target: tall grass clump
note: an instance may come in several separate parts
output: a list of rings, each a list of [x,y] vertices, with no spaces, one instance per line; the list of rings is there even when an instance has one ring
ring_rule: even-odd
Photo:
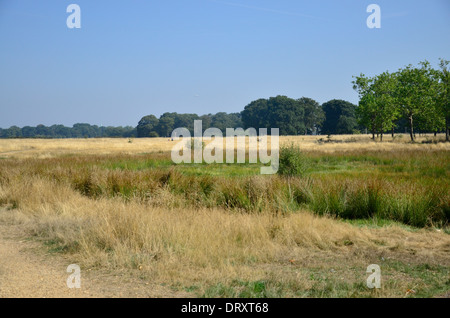
[[[428,193],[424,193],[417,195],[388,196],[386,200],[380,215],[381,218],[393,220],[417,227],[436,226],[447,226],[450,222],[450,205],[448,196],[443,191],[433,190]]]
[[[333,216],[343,219],[369,219],[374,218],[379,219],[392,220],[416,227],[439,226],[447,226],[449,222],[449,198],[446,190],[433,188],[420,189],[413,185],[408,187],[384,180],[349,180],[345,181],[324,179],[326,180],[315,182],[311,189],[312,195],[310,196],[308,207],[317,214]]]
[[[306,156],[302,152],[298,146],[294,146],[294,144],[290,144],[289,146],[283,146],[280,148],[279,159],[279,167],[278,174],[284,176],[290,177],[297,176],[303,176],[306,171],[308,166],[308,162]]]

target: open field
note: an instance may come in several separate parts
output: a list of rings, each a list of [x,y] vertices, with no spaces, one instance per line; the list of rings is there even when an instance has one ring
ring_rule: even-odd
[[[303,177],[260,176],[258,164],[173,164],[169,153],[175,142],[161,139],[0,140],[0,223],[13,227],[51,253],[50,259],[64,257],[69,264],[81,264],[82,271],[120,273],[138,281],[195,297],[431,297],[448,295],[450,288],[450,238],[449,234],[450,206],[450,144],[436,141],[432,136],[418,138],[418,143],[408,143],[407,137],[385,137],[383,143],[370,141],[367,135],[353,136],[333,136],[330,143],[326,136],[280,137],[280,144],[296,144],[300,146],[307,169]],[[372,291],[366,287],[366,267],[371,264],[380,264],[382,272],[382,289]],[[150,296],[168,296],[166,291]]]
[[[86,154],[138,154],[163,151],[168,153],[173,147],[175,142],[168,141],[168,138],[133,138],[129,139],[117,138],[97,138],[95,139],[0,139],[0,157],[28,158],[41,158],[58,157],[67,154],[75,154],[79,155]],[[416,145],[409,142],[409,135],[397,134],[393,141],[390,135],[384,136],[383,142],[373,142],[368,135],[343,135],[331,137],[331,140],[336,142],[319,142],[320,140],[327,141],[327,136],[301,136],[291,137],[280,136],[280,144],[298,144],[302,150],[328,153],[338,151],[366,150],[370,151],[427,150],[450,150],[450,145],[445,143],[437,143],[433,144],[433,141],[445,140],[445,136],[441,134],[436,137],[430,134],[427,136],[418,136]]]

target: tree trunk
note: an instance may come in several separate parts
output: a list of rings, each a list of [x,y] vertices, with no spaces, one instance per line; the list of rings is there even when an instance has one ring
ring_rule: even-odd
[[[411,141],[414,142],[415,142],[415,137],[413,125],[413,116],[411,115],[409,116],[410,126],[410,133]]]
[[[380,136],[380,142],[384,141],[383,140],[383,133],[381,133]]]
[[[393,139],[395,134],[395,130],[393,127],[392,129],[392,137]]]

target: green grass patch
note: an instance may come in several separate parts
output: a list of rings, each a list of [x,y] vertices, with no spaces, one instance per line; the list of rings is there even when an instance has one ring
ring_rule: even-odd
[[[443,295],[450,289],[449,266],[422,264],[409,264],[396,260],[380,261],[381,273],[381,289],[369,289],[366,283],[367,275],[365,266],[344,266],[337,264],[326,266],[297,269],[294,273],[301,272],[301,279],[296,275],[289,275],[287,271],[280,280],[277,275],[269,274],[267,279],[255,281],[248,281],[234,280],[227,284],[219,283],[206,287],[202,293],[200,288],[194,292],[200,297],[211,298],[300,298],[340,298],[409,297],[428,298]],[[334,265],[339,267],[332,269]]]
[[[395,226],[411,232],[414,232],[419,230],[419,228],[406,225],[400,222],[386,219],[372,218],[370,219],[343,219],[340,221],[350,224],[357,227],[371,228],[375,229],[379,228]]]

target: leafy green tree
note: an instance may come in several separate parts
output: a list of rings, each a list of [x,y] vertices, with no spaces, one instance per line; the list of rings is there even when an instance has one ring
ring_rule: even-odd
[[[379,134],[382,140],[384,132],[394,130],[397,121],[400,116],[395,97],[396,83],[396,74],[390,74],[389,72],[385,72],[372,78],[369,78],[362,74],[353,81],[354,89],[357,90],[360,96],[360,103],[356,110],[356,114],[361,122],[365,127],[369,128],[372,133],[373,139],[375,138],[375,133]]]
[[[297,100],[283,96],[278,96],[269,98],[268,103],[268,116],[267,121],[269,122],[269,126],[266,128],[280,128],[280,135],[294,135],[303,134],[306,128],[304,122],[304,117],[305,111]]]
[[[175,128],[175,115],[173,115],[177,113],[164,113],[160,118],[158,123],[157,130],[158,135],[162,137],[166,137],[170,136],[172,132]]]
[[[22,137],[27,138],[32,138],[36,136],[36,127],[35,127],[26,126],[22,128]]]
[[[373,89],[375,97],[378,113],[376,124],[377,128],[382,140],[384,131],[393,131],[397,120],[400,116],[399,110],[397,106],[395,95],[395,91],[397,83],[397,79],[396,74],[390,74],[389,72],[385,72],[377,76],[376,75],[373,85]]]
[[[312,99],[304,97],[296,100],[285,96],[277,96],[266,99],[259,99],[248,104],[241,113],[242,124],[245,129],[250,128],[280,128],[280,135],[294,135],[312,133],[319,129],[324,119],[324,114],[319,104]]]
[[[242,127],[242,122],[240,118],[240,114],[235,113],[229,114],[228,114],[224,112],[219,112],[211,117],[211,127],[217,128],[224,132],[225,132],[227,128],[235,128]]]
[[[336,134],[353,134],[354,131],[357,126],[357,121],[355,117],[351,117],[343,115],[339,117],[336,127]]]
[[[320,104],[316,101],[310,98],[304,97],[297,100],[297,101],[304,110],[304,116],[305,136],[308,132],[312,134],[319,131],[321,126],[325,119],[325,115]]]
[[[156,131],[157,127],[158,127],[159,121],[154,115],[147,115],[149,116],[144,116],[139,122],[137,128],[137,136],[141,138],[144,137],[150,137],[151,133]]]
[[[173,113],[174,123],[174,129],[177,128],[183,127],[188,129],[193,136],[194,133],[194,122],[195,120],[199,120],[201,118],[196,114],[181,114]],[[169,135],[171,135],[171,131]]]
[[[353,87],[358,93],[360,98],[359,104],[355,112],[358,120],[361,125],[367,128],[371,131],[372,135],[372,139],[375,139],[375,134],[377,131],[377,123],[376,119],[377,115],[377,108],[376,104],[375,95],[373,91],[372,86],[374,79],[367,77],[363,74],[360,74],[360,76],[354,76]]]
[[[336,100],[336,99],[325,103],[321,106],[325,114],[325,120],[322,127],[322,132],[326,134],[353,134],[354,130],[357,126],[355,111],[357,106],[345,100]]]
[[[423,118],[430,109],[434,107],[433,102],[435,91],[433,90],[434,84],[433,72],[428,61],[419,62],[420,68],[416,68],[411,65],[409,65],[398,71],[396,90],[396,97],[399,109],[404,116],[408,119],[410,131],[410,138],[413,143],[415,140],[415,132],[414,130],[416,117]]]
[[[206,129],[213,127],[211,126],[212,120],[212,114],[207,114],[209,115],[204,115],[200,116],[200,120],[202,120],[202,129],[203,131],[208,130]]]
[[[249,105],[245,106],[244,110],[241,112],[242,122],[245,129],[250,128],[269,128],[270,125],[268,117],[268,99],[257,99],[259,100],[252,101]]]
[[[450,72],[448,68],[450,61],[442,59],[440,59],[440,69],[438,72],[439,82],[437,90],[437,98],[436,103],[438,111],[444,119],[445,125],[446,141],[450,141],[450,127],[449,129],[450,123]]]

